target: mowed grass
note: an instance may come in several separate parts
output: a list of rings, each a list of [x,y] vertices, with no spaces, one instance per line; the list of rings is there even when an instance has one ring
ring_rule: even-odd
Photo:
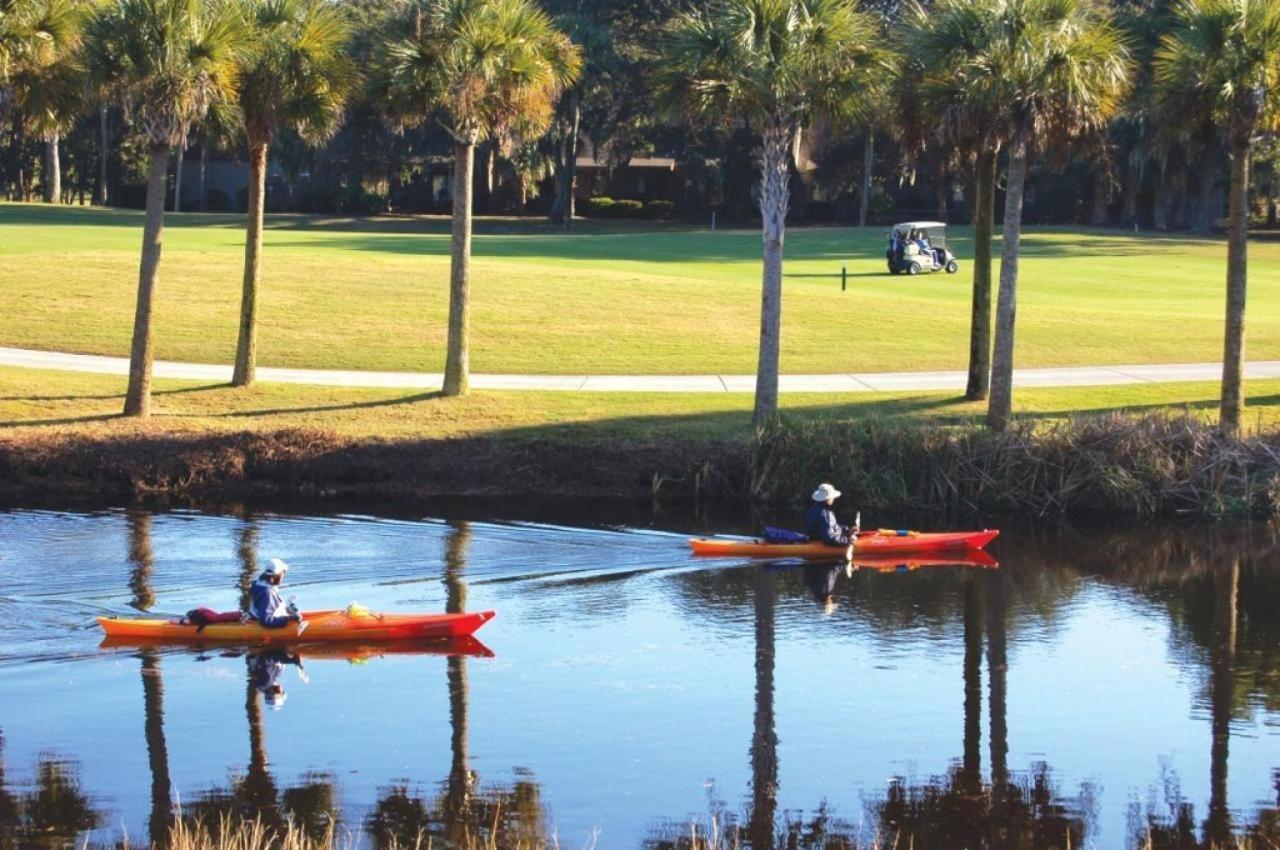
[[[585,223],[570,235],[530,222],[480,219],[474,244],[472,369],[489,373],[642,374],[754,373],[759,319],[760,237],[757,230],[708,231],[646,223]],[[440,371],[443,365],[448,283],[448,222],[439,218],[346,220],[297,216],[268,216],[260,316],[260,364],[277,366]],[[1052,228],[1027,229],[1019,295],[1017,366],[1036,366],[1209,361],[1221,358],[1225,247],[1222,240]],[[971,235],[966,227],[952,229],[963,271],[955,276],[892,277],[884,273],[882,228],[792,228],[786,244],[782,370],[787,373],[873,372],[965,368],[970,311]],[[0,203],[0,345],[114,355],[127,355],[133,318],[142,216],[137,212]],[[242,216],[184,214],[169,216],[156,309],[157,354],[161,359],[227,363],[234,353],[243,253]],[[1250,245],[1249,358],[1280,359],[1280,240],[1256,240]],[[841,265],[849,270],[848,292],[838,286]]]
[[[320,387],[262,383],[245,390],[186,381],[157,380],[152,419],[146,423],[120,418],[124,384],[122,377],[0,367],[0,436],[120,437],[143,433],[200,433],[308,428],[359,438],[412,439],[479,436],[503,439],[550,439],[576,443],[593,439],[739,440],[750,435],[751,395],[743,394],[521,392],[477,392],[462,398],[443,399],[437,393]],[[1157,408],[1189,412],[1213,421],[1217,411],[1217,383],[1176,384],[1019,390],[1015,401],[1020,416],[1051,422],[1078,414],[1121,410],[1140,412]],[[785,416],[848,421],[872,417],[955,425],[980,421],[985,408],[947,393],[896,392],[849,394],[789,394],[781,397]],[[1250,429],[1280,424],[1280,379],[1250,382],[1251,404],[1245,420]]]

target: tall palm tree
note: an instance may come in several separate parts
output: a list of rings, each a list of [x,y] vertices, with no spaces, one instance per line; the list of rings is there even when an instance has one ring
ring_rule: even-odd
[[[532,0],[408,0],[384,41],[375,91],[395,120],[408,126],[437,116],[452,138],[454,161],[452,243],[448,338],[443,390],[446,396],[461,395],[469,390],[469,323],[473,172],[476,143],[504,135],[513,124],[546,127],[558,94],[576,79],[581,64],[579,51]]]
[[[241,63],[239,102],[249,154],[250,172],[243,284],[238,341],[232,385],[247,386],[255,377],[258,292],[260,283],[263,215],[270,143],[280,128],[291,128],[310,142],[321,142],[335,131],[356,76],[355,68],[345,49],[352,30],[343,7],[324,0],[261,0],[247,10],[252,42]]]
[[[966,0],[942,0],[927,7],[916,2],[904,22],[910,100],[920,115],[932,118],[934,133],[975,154],[974,252],[969,365],[965,397],[971,400],[986,399],[990,389],[992,317],[992,256],[997,160],[1000,146],[1007,134],[1003,105],[985,71],[1001,46],[992,10]]]
[[[1183,0],[1175,8],[1175,25],[1157,50],[1155,74],[1161,88],[1179,98],[1212,99],[1214,123],[1226,130],[1231,159],[1230,173],[1225,335],[1220,425],[1228,434],[1238,432],[1243,411],[1244,316],[1246,307],[1248,204],[1250,157],[1259,130],[1280,128],[1280,0]]]
[[[124,409],[125,416],[147,417],[150,412],[150,390],[154,345],[152,318],[161,257],[169,150],[186,138],[189,127],[205,113],[212,102],[232,100],[236,92],[237,60],[243,42],[244,24],[237,8],[228,0],[111,0],[94,21],[88,40],[88,65],[98,84],[122,104],[130,122],[145,139],[149,157],[146,207],[128,385]]]
[[[50,64],[25,70],[12,78],[12,95],[30,130],[45,144],[45,161],[43,171],[43,200],[47,203],[58,203],[61,197],[61,168],[59,147],[62,134],[71,129],[81,114],[85,91],[83,70],[73,52],[61,54]],[[75,45],[71,44],[69,50],[74,51]]]
[[[990,397],[986,423],[994,430],[1003,430],[1011,419],[1016,303],[1024,187],[1035,144],[1085,134],[1103,125],[1119,108],[1130,73],[1129,53],[1105,6],[1093,0],[977,0],[972,4],[992,30],[987,61],[971,63],[967,70],[969,85],[987,90],[990,102],[1001,104],[1009,139],[1001,265]]]
[[[77,3],[72,0],[0,0],[0,86],[7,86],[13,75],[25,69],[45,67],[75,44],[83,20]]]
[[[677,17],[668,31],[663,60],[657,74],[658,89],[670,108],[692,117],[728,121],[746,120],[761,139],[757,155],[760,170],[759,207],[762,216],[763,268],[760,340],[753,420],[758,427],[777,413],[784,238],[793,154],[810,122],[818,115],[839,119],[869,119],[870,93],[889,75],[891,55],[881,48],[876,18],[858,11],[853,0],[713,0],[707,5]]]

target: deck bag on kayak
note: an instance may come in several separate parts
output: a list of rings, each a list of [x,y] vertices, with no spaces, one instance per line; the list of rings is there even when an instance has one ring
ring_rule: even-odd
[[[766,526],[764,529],[764,538],[767,542],[775,544],[797,544],[809,542],[807,535],[789,530]]]
[[[216,623],[239,623],[243,619],[240,611],[230,612],[218,612],[203,606],[188,611],[181,621],[184,624],[197,625],[197,633],[201,633],[206,625]]]

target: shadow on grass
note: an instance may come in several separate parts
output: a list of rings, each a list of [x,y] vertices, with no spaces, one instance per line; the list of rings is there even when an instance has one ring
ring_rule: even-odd
[[[487,427],[480,421],[467,435],[514,441],[543,440],[566,443],[621,439],[740,440],[751,435],[751,394],[743,393],[731,397],[740,404],[731,409],[618,416],[580,421],[554,421],[540,424]],[[268,398],[256,404],[234,397],[199,400],[214,411],[197,410],[155,411],[156,420],[263,420],[263,426],[285,428],[298,426],[289,418],[303,415],[334,414],[333,426],[360,425],[359,419],[346,420],[343,415],[405,408],[403,416],[412,416],[413,405],[456,402],[445,400],[437,390],[368,400],[289,404]],[[893,420],[947,427],[981,424],[986,412],[986,402],[970,402],[960,396],[923,393],[885,398],[853,399],[830,404],[811,404],[783,408],[785,417],[813,421]],[[1058,420],[1117,412],[1140,414],[1159,410],[1212,413],[1220,404],[1215,396],[1182,403],[1097,404],[1089,407],[1025,410],[1014,414],[1019,420]],[[122,418],[118,413],[90,413],[69,416],[0,421],[0,430],[19,427],[58,426],[104,422]],[[124,395],[23,396],[24,401],[84,402],[122,400]],[[157,391],[156,396],[203,393],[229,389],[227,384]],[[1249,398],[1250,409],[1280,407],[1280,393]],[[370,422],[365,433],[370,437],[378,437],[377,422]],[[518,406],[518,392],[504,394]],[[302,427],[326,427],[326,423],[301,423]]]

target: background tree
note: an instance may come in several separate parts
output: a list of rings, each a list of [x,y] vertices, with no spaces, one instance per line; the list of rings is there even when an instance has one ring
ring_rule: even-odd
[[[581,63],[579,51],[531,0],[411,0],[394,23],[383,45],[383,61],[376,87],[392,117],[408,126],[438,116],[453,141],[454,175],[449,321],[443,392],[446,396],[461,395],[469,389],[469,324],[471,229],[474,153],[478,141],[502,136],[518,119],[525,127],[547,125],[558,94],[576,79]]]
[[[1225,432],[1237,433],[1244,407],[1243,378],[1249,208],[1250,156],[1259,130],[1280,128],[1280,0],[1183,0],[1175,7],[1175,27],[1165,38],[1155,58],[1155,74],[1162,88],[1181,99],[1212,99],[1214,123],[1226,130],[1231,159],[1228,220],[1227,291],[1220,425]]]
[[[1033,146],[1051,132],[1059,143],[1065,137],[1079,137],[1104,124],[1118,110],[1131,72],[1128,52],[1105,7],[1089,0],[977,0],[972,4],[991,33],[989,63],[971,63],[966,70],[972,85],[985,87],[992,102],[1000,104],[1009,135],[1001,268],[992,374],[987,423],[992,429],[1004,430],[1011,417],[1017,281],[1024,191]]]
[[[677,16],[667,35],[663,63],[656,72],[656,85],[668,108],[691,117],[713,116],[726,121],[745,120],[759,136],[758,164],[761,181],[758,196],[764,246],[760,344],[753,420],[758,427],[777,413],[783,252],[793,153],[813,118],[819,114],[846,120],[868,112],[868,94],[891,71],[890,55],[879,48],[876,18],[860,12],[850,0],[716,0],[706,7]]]
[[[237,9],[225,0],[115,0],[96,17],[88,38],[88,67],[102,89],[112,94],[123,105],[128,122],[146,139],[149,161],[145,217],[128,386],[124,408],[125,416],[147,417],[150,412],[150,389],[154,347],[152,322],[154,295],[160,266],[169,151],[184,139],[191,125],[203,116],[212,102],[233,100],[235,93],[237,62],[243,43],[244,23]]]
[[[248,386],[255,378],[258,291],[260,286],[263,214],[270,142],[281,128],[293,130],[309,141],[319,142],[331,135],[339,123],[346,98],[355,81],[356,71],[345,50],[351,30],[342,8],[325,0],[266,0],[251,6],[247,13],[251,42],[241,61],[239,102],[249,154],[250,171],[243,283],[237,350],[232,382],[234,386]]]

